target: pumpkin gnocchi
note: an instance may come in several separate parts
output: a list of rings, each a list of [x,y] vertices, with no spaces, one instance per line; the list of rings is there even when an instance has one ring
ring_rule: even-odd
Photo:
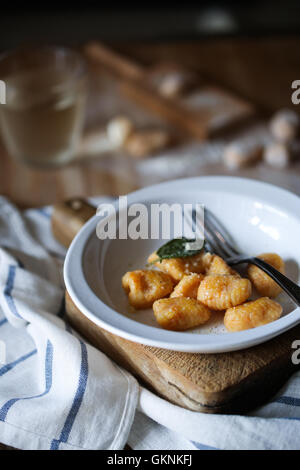
[[[248,270],[248,276],[254,286],[260,295],[270,297],[276,297],[282,290],[280,286],[268,275],[258,267],[254,265],[249,265]],[[268,263],[283,274],[285,274],[285,266],[284,262],[280,256],[274,253],[265,253],[258,256],[258,258],[262,259]]]
[[[153,264],[159,269],[167,273],[177,282],[181,280],[185,275],[193,273],[204,273],[210,262],[212,255],[203,251],[202,252],[193,256],[182,258],[176,258],[164,259],[160,261],[155,252],[151,254],[148,259],[148,263]]]
[[[128,296],[130,304],[137,309],[150,308],[154,301],[166,296],[172,292],[174,284],[172,278],[167,274],[162,272],[151,270],[135,270],[137,271],[127,272],[122,279],[122,285]]]
[[[269,276],[253,264],[248,266],[248,279],[244,278],[227,264],[220,256],[207,252],[203,249],[196,255],[183,255],[179,257],[181,253],[178,248],[171,253],[177,257],[160,259],[156,252],[152,253],[148,259],[148,263],[154,265],[154,269],[138,270],[126,273],[122,279],[122,285],[128,296],[130,304],[137,309],[153,308],[154,315],[159,325],[166,329],[180,331],[196,327],[207,322],[210,318],[214,311],[224,312],[224,324],[227,330],[233,332],[257,327],[278,319],[282,313],[282,306],[270,298],[277,296],[281,289]],[[283,273],[285,272],[284,262],[280,256],[274,253],[266,253],[258,256]],[[263,297],[256,300],[249,300],[252,292],[252,284]]]
[[[153,307],[154,314],[158,323],[165,329],[179,331],[186,330],[207,322],[211,316],[211,310],[199,302],[195,299],[183,297],[176,297],[172,298],[161,299],[154,302]]]
[[[251,284],[249,280],[232,275],[209,275],[201,282],[199,288],[198,287],[197,299],[205,305],[215,310],[223,310],[243,303],[251,296]]]
[[[267,297],[263,297],[256,300],[248,302],[238,306],[226,310],[224,321],[225,326],[228,331],[233,332],[249,329],[264,325],[280,318],[282,311],[281,305]]]
[[[239,277],[240,277],[238,273],[229,266],[221,257],[217,255],[213,255],[211,258],[207,268],[206,269],[206,274],[209,275],[217,274],[220,275],[235,275]]]
[[[175,287],[173,291],[170,296],[171,298],[180,297],[194,298],[197,299],[197,294],[199,286],[201,282],[205,277],[203,274],[191,273],[193,274],[185,275],[184,276]]]

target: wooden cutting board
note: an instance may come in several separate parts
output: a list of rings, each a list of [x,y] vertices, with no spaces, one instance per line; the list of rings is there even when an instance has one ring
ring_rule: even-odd
[[[291,356],[294,351],[291,346],[294,340],[300,339],[300,325],[268,342],[245,350],[219,354],[196,354],[176,352],[147,346],[129,341],[110,333],[91,322],[79,311],[66,291],[66,310],[68,319],[73,326],[96,347],[134,374],[141,383],[173,403],[191,410],[212,413],[242,413],[252,409],[271,399],[292,373],[300,367],[292,364]],[[64,245],[68,246],[80,228],[95,212],[94,208],[82,200],[75,199],[55,206],[52,218],[52,228],[54,236]]]

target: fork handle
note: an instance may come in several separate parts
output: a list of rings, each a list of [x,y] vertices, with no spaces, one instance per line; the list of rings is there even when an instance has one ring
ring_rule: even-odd
[[[231,258],[227,260],[227,264],[233,265],[245,263],[250,263],[255,265],[260,268],[270,276],[292,299],[300,307],[300,288],[297,284],[292,281],[269,264],[261,259],[256,257],[247,258],[243,257],[234,257],[236,258]]]

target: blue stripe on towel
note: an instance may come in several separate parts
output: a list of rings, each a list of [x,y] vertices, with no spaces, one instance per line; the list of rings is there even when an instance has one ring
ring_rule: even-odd
[[[2,376],[10,370],[14,368],[15,366],[24,361],[30,357],[37,353],[37,350],[35,349],[30,352],[16,360],[8,364],[7,364],[1,368],[0,369],[0,377]]]
[[[65,443],[68,439],[73,425],[81,405],[86,388],[88,375],[88,357],[86,345],[80,341],[81,349],[81,365],[79,379],[77,388],[73,402],[70,410],[60,435],[59,439],[53,439],[50,449],[53,450],[58,450],[60,443]]]
[[[17,401],[21,400],[25,400],[39,398],[46,395],[50,390],[52,386],[52,378],[53,356],[53,345],[48,339],[47,344],[45,362],[45,391],[40,394],[33,396],[27,397],[15,398],[11,399],[4,404],[0,410],[0,421],[5,421],[7,414],[10,409]]]
[[[1,320],[0,321],[0,327],[6,323],[8,322],[6,318],[5,318]]]
[[[211,446],[206,445],[193,441],[192,442],[192,443],[197,449],[202,450],[220,450],[216,448]]]
[[[51,213],[45,208],[42,207],[40,208],[33,209],[37,212],[45,217],[49,219],[51,217]]]
[[[296,421],[300,421],[300,417],[278,417],[280,418],[275,418],[273,419],[287,420]]]
[[[16,306],[12,297],[12,290],[13,290],[16,271],[17,266],[13,265],[10,265],[7,279],[4,291],[4,295],[10,310],[14,315],[20,318],[22,318],[18,312]]]
[[[273,401],[276,403],[280,403],[288,405],[293,406],[299,407],[300,405],[300,400],[299,398],[295,398],[290,396],[282,396]]]

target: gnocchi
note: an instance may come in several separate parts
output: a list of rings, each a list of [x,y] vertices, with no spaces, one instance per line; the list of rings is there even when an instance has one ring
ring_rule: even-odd
[[[222,275],[234,275],[239,276],[239,274],[228,265],[221,257],[217,255],[213,255],[207,269],[206,270],[206,274],[209,275],[217,274]]]
[[[263,271],[255,265],[249,265],[248,270],[248,276],[254,286],[260,295],[268,297],[276,297],[281,291],[280,286],[273,280]],[[263,253],[257,257],[265,261],[278,270],[283,274],[285,274],[285,267],[284,262],[280,256],[274,253]]]
[[[159,271],[149,270],[135,270],[137,271],[127,272],[122,278],[122,285],[128,296],[130,304],[137,309],[150,308],[154,301],[168,295],[172,292],[174,284],[172,278],[167,274]]]
[[[155,251],[148,258],[148,263],[154,265],[153,269],[147,269],[128,272],[122,277],[122,285],[128,296],[129,302],[135,309],[145,309],[152,306],[155,318],[159,325],[163,328],[176,331],[181,331],[196,327],[207,322],[213,313],[222,312],[224,316],[224,325],[228,331],[233,332],[257,327],[276,320],[282,315],[282,306],[270,298],[280,293],[281,289],[265,272],[253,265],[248,266],[248,279],[244,278],[227,264],[220,256],[207,252],[203,249],[195,255],[178,257],[181,252],[178,247],[170,252],[177,257],[160,259]],[[265,253],[257,257],[264,260],[284,274],[285,270],[284,262],[280,256],[274,253]],[[262,297],[256,300],[250,300],[253,285]]]
[[[263,297],[253,301],[251,301],[235,307],[228,309],[225,314],[224,321],[225,326],[228,331],[233,332],[249,329],[264,325],[280,318],[282,311],[281,305],[267,297]]]
[[[171,298],[180,297],[184,297],[197,299],[197,294],[199,286],[201,282],[204,278],[205,276],[202,274],[193,273],[188,275],[184,275],[183,277],[175,287],[173,291],[170,296]]]
[[[240,278],[234,275],[209,275],[201,282],[199,288],[198,287],[197,299],[205,305],[214,310],[222,310],[239,305],[246,301],[251,296],[251,282],[247,279]]]
[[[183,276],[192,273],[204,273],[209,264],[211,260],[212,255],[203,251],[196,255],[183,258],[177,258],[163,259],[161,262],[155,252],[151,254],[148,259],[148,263],[153,263],[161,270],[167,273],[177,282],[181,280]]]
[[[172,298],[161,299],[154,302],[153,307],[154,314],[158,323],[165,329],[179,331],[195,327],[208,321],[211,315],[211,310],[199,302],[195,299],[183,297],[176,297]]]

